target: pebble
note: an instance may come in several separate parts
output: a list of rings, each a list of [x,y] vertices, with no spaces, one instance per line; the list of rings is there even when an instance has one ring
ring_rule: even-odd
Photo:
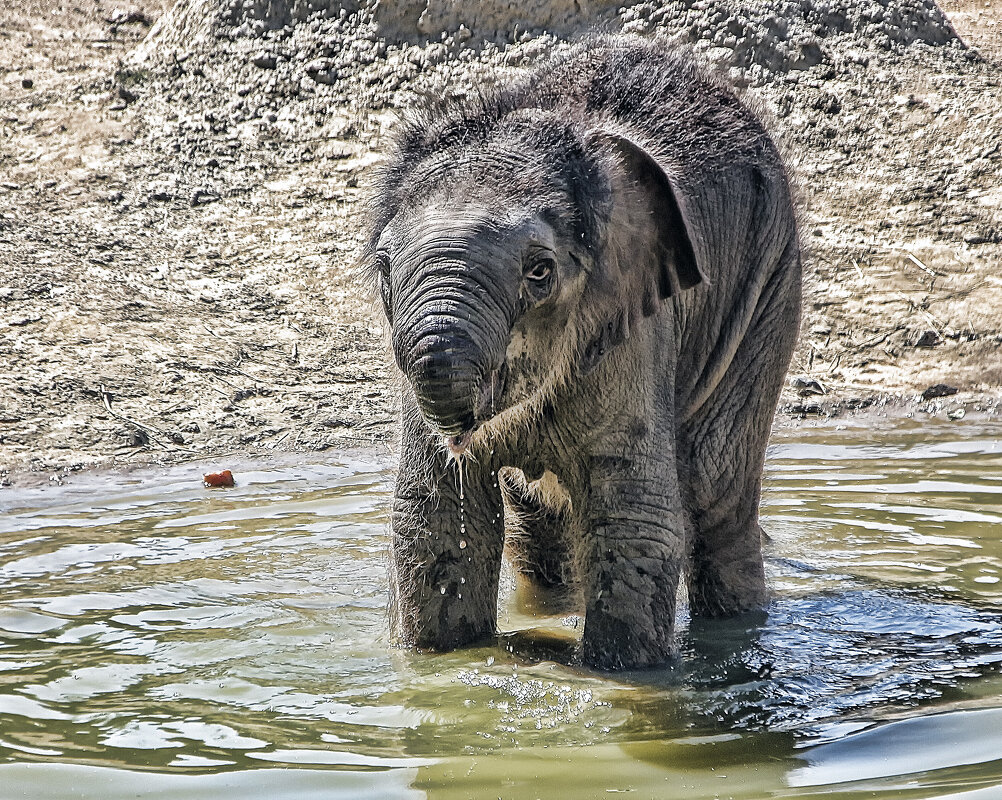
[[[209,189],[199,187],[195,189],[191,195],[190,206],[194,207],[211,203],[221,200],[219,194]]]
[[[930,348],[938,345],[943,341],[936,331],[930,329],[922,332],[919,338],[915,341],[914,346],[920,348]]]
[[[940,383],[928,387],[922,394],[922,400],[927,400],[945,397],[954,395],[958,393],[958,388],[945,384]]]

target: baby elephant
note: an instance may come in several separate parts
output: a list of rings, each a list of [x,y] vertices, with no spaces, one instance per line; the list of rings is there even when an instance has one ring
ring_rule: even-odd
[[[780,157],[763,127],[732,93],[666,46],[626,36],[590,40],[515,82],[452,101],[429,101],[402,120],[377,178],[367,253],[391,325],[394,357],[404,376],[401,462],[392,510],[392,559],[395,623],[405,643],[439,650],[460,647],[495,633],[499,576],[503,548],[524,580],[570,598],[585,615],[581,654],[585,664],[604,669],[650,667],[672,657],[679,580],[684,571],[692,615],[723,616],[759,607],[766,599],[758,510],[765,447],[777,399],[798,331],[801,273],[794,209]]]

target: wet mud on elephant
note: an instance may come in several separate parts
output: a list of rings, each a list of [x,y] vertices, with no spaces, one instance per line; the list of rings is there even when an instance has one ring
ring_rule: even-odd
[[[762,125],[729,91],[668,47],[625,36],[594,39],[547,63],[522,80],[455,101],[428,101],[401,119],[376,182],[366,255],[390,322],[394,357],[403,375],[402,447],[392,514],[392,577],[395,626],[405,644],[436,649],[457,648],[495,633],[500,562],[505,548],[522,580],[555,593],[585,615],[580,658],[597,669],[640,668],[661,664],[672,657],[678,584],[685,579],[692,615],[723,616],[758,608],[767,600],[757,513],[766,440],[798,330],[801,276],[795,217],[782,161]]]

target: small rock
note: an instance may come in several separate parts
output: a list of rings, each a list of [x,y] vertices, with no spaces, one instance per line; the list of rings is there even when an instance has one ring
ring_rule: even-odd
[[[9,325],[12,327],[23,327],[36,322],[40,321],[43,317],[36,315],[18,317],[10,320]]]
[[[169,434],[169,438],[174,444],[181,445],[185,445],[185,440],[180,432],[175,431]]]
[[[947,414],[948,418],[955,421],[962,419],[966,416],[966,412],[965,408],[961,407],[949,411]]]
[[[127,446],[133,448],[139,448],[147,446],[150,440],[148,434],[142,429],[133,427],[128,429],[125,434],[126,442]]]
[[[963,238],[965,243],[975,245],[989,243],[990,239],[982,234],[966,234]]]
[[[164,202],[168,201],[172,199],[172,195],[166,191],[161,190],[150,193],[149,199],[153,201]]]
[[[875,401],[873,397],[868,397],[864,398],[860,397],[853,397],[845,400],[845,407],[850,410],[858,410],[867,408],[873,405]]]
[[[959,390],[956,388],[943,383],[930,386],[922,393],[923,400],[927,400],[950,396],[957,394]]]
[[[185,433],[194,434],[201,433],[201,429],[199,425],[195,422],[191,422],[181,427],[181,431]]]
[[[798,404],[787,405],[784,409],[790,415],[803,417],[812,415],[821,416],[825,413],[824,408],[818,404]]]
[[[123,86],[119,86],[117,90],[118,97],[127,104],[135,101],[138,97],[138,95],[127,88]]]
[[[208,473],[203,476],[203,484],[208,488],[233,487],[235,482],[231,471],[227,469],[216,473]]]
[[[115,9],[107,19],[106,17],[106,22],[112,25],[139,24],[149,28],[151,22],[150,18],[144,13],[138,10],[131,10]]]
[[[193,207],[212,203],[220,200],[220,196],[215,192],[211,190],[203,188],[198,188],[193,191],[189,204]]]
[[[796,389],[801,397],[805,397],[811,395],[823,395],[827,393],[823,386],[816,380],[797,377],[793,379],[792,386]]]
[[[263,69],[272,70],[276,68],[277,64],[277,59],[273,54],[267,53],[258,53],[252,59],[252,64],[256,67]]]
[[[21,86],[25,89],[29,89],[33,88],[33,80],[30,78],[25,78],[21,80]]]
[[[331,59],[325,58],[319,58],[310,62],[305,66],[305,70],[310,78],[312,78],[315,82],[328,85],[336,83],[340,74],[336,64]]]
[[[915,342],[913,346],[923,348],[931,348],[941,343],[942,339],[936,331],[930,329],[923,332]]]

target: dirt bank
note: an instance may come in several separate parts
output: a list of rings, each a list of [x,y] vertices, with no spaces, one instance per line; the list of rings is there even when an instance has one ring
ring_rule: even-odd
[[[392,433],[395,403],[380,317],[351,273],[368,166],[378,159],[382,132],[415,91],[460,92],[482,76],[522,67],[581,31],[584,16],[597,28],[673,37],[723,73],[762,109],[787,153],[802,202],[807,266],[805,321],[780,421],[864,407],[953,415],[996,412],[1002,381],[1002,184],[1001,6],[951,1],[942,11],[929,0],[840,3],[802,2],[540,3],[516,19],[506,3],[315,4],[261,0],[186,0],[170,11],[157,0],[120,7],[108,0],[79,9],[41,0],[0,12],[0,116],[0,477],[27,470],[63,470],[112,461],[179,460],[199,455],[383,443]],[[921,400],[922,391],[946,383],[960,393]]]

